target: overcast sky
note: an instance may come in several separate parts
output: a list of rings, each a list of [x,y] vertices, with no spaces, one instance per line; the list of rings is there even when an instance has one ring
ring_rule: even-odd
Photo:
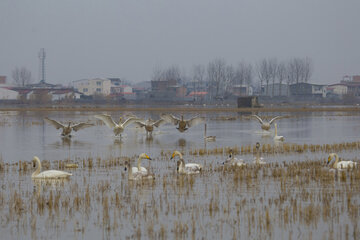
[[[31,70],[34,82],[39,80],[39,64],[38,53],[41,47],[46,49],[46,82],[67,84],[73,80],[96,77],[122,77],[134,82],[150,80],[155,67],[167,67],[175,64],[189,74],[194,64],[205,64],[216,58],[223,58],[227,63],[236,65],[243,60],[254,64],[263,58],[275,57],[279,60],[286,60],[293,57],[312,58],[314,69],[311,83],[336,83],[345,75],[360,74],[360,0],[170,0],[36,0],[0,0],[0,75],[8,75],[8,81],[12,81],[11,72],[17,66],[23,66]]]

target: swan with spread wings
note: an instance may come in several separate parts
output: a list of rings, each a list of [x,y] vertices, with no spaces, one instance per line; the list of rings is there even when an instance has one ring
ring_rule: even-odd
[[[75,132],[81,129],[93,126],[95,125],[91,123],[82,122],[74,124],[73,125],[71,121],[67,124],[69,125],[65,125],[55,120],[47,118],[44,118],[45,121],[52,125],[57,129],[60,129],[61,127],[62,131],[61,136],[66,137],[72,137],[71,133],[73,129]]]
[[[272,123],[276,120],[281,118],[285,118],[282,116],[277,116],[273,118],[268,122],[264,120],[257,115],[251,115],[251,117],[253,117],[257,119],[261,125],[261,128],[264,130],[269,131],[270,128]]]
[[[161,118],[167,122],[178,126],[175,128],[178,129],[179,132],[183,132],[190,128],[191,127],[196,125],[205,121],[205,118],[203,117],[195,117],[188,120],[185,120],[182,114],[180,119],[170,114],[161,114]]]
[[[125,128],[136,121],[136,120],[140,120],[138,118],[134,117],[130,117],[127,119],[122,123],[122,118],[120,118],[119,123],[114,122],[114,121],[110,115],[104,114],[94,115],[95,118],[99,119],[105,123],[109,128],[113,129],[113,131],[115,135],[116,136],[120,135],[120,137]]]

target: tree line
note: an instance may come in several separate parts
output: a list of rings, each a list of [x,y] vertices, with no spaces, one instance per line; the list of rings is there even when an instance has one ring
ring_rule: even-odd
[[[283,61],[278,61],[277,58],[266,58],[262,59],[255,64],[249,63],[244,61],[237,64],[238,65],[227,64],[225,60],[221,58],[217,58],[209,62],[207,65],[197,64],[193,66],[189,74],[187,74],[176,65],[165,68],[156,68],[153,72],[152,80],[157,81],[164,81],[175,80],[184,82],[188,81],[193,82],[195,89],[205,90],[204,85],[209,93],[211,98],[222,98],[229,94],[234,86],[254,86],[259,89],[264,88],[264,94],[274,96],[275,83],[279,84],[279,95],[281,95],[283,83],[289,85],[293,83],[309,82],[313,71],[313,65],[311,59],[307,58],[294,58]],[[272,85],[271,92],[269,90],[269,85]],[[257,81],[254,80],[256,77]]]

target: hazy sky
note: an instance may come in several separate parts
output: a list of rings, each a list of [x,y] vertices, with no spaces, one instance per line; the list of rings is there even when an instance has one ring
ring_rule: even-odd
[[[255,63],[264,58],[275,57],[279,60],[286,60],[293,57],[310,57],[315,67],[311,82],[316,83],[336,83],[345,75],[360,74],[360,0],[170,0],[36,0],[0,0],[0,75],[8,75],[8,80],[12,81],[11,72],[16,66],[24,66],[32,72],[34,81],[38,81],[39,64],[38,53],[41,47],[46,49],[46,82],[67,84],[73,80],[95,77],[123,77],[130,81],[137,82],[150,79],[155,67],[165,67],[176,65],[190,74],[193,64],[206,64],[210,61],[219,57],[234,65],[242,61]]]

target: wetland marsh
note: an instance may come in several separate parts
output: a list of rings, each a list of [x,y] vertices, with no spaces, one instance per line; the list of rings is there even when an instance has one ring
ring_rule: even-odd
[[[342,159],[359,162],[360,140],[360,115],[358,111],[350,112],[333,111],[327,112],[267,112],[258,114],[270,119],[277,114],[287,117],[277,121],[279,135],[286,137],[283,143],[273,142],[273,126],[270,134],[264,134],[257,121],[250,117],[251,113],[223,112],[203,112],[199,114],[207,119],[207,134],[216,136],[216,142],[204,142],[204,124],[199,124],[182,133],[178,132],[172,124],[164,125],[154,130],[152,138],[147,138],[144,130],[131,125],[125,130],[121,139],[114,136],[111,130],[93,116],[99,113],[108,113],[118,120],[120,116],[132,114],[142,118],[159,119],[159,111],[136,111],[0,111],[0,149],[1,153],[0,168],[0,226],[2,238],[13,239],[194,239],[358,239],[360,233],[357,222],[360,211],[360,171],[359,166],[352,170],[330,171],[326,163],[329,152],[337,152]],[[130,161],[134,167],[138,155],[143,152],[152,157],[151,161],[143,160],[142,165],[155,175],[155,180],[145,181],[129,181],[124,166],[124,161]],[[77,132],[70,139],[60,138],[60,131],[44,122],[45,116],[65,123],[69,120],[91,122],[96,125]],[[66,180],[30,180],[34,169],[31,159],[36,155],[42,161],[43,169],[58,169],[72,172],[72,176]],[[185,162],[201,163],[205,169],[198,175],[179,175],[176,171],[176,160],[169,160],[174,149],[180,151],[184,156]],[[231,147],[237,158],[242,158],[248,166],[242,167],[231,167],[222,165]],[[251,163],[257,153],[261,155],[267,164],[259,166]],[[195,116],[194,112],[184,112],[173,115]],[[255,142],[260,142],[259,153],[255,149]],[[66,168],[69,163],[78,167]]]

